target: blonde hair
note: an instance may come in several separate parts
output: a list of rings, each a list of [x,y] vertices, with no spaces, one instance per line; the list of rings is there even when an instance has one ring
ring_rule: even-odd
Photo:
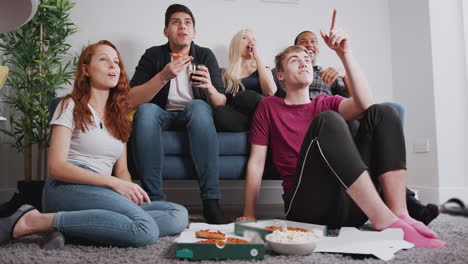
[[[246,89],[241,82],[241,67],[242,57],[241,42],[246,32],[250,32],[253,35],[252,31],[248,29],[243,29],[236,33],[232,39],[230,43],[229,54],[229,64],[225,69],[222,77],[223,83],[226,89],[226,93],[235,94],[241,91]],[[251,63],[253,67],[257,67],[255,60],[251,58]]]

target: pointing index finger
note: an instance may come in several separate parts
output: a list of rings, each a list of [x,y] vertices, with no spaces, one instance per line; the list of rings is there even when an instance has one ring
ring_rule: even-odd
[[[332,19],[331,28],[330,26],[330,31],[334,30],[336,22],[336,17],[337,11],[338,10],[334,9]]]

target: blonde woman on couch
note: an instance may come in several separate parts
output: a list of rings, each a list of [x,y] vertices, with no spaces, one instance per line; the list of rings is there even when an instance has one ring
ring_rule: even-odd
[[[60,102],[52,118],[51,125],[53,130],[48,162],[49,175],[44,187],[43,199],[44,215],[29,205],[24,205],[8,218],[0,218],[0,243],[31,234],[57,231],[49,243],[56,248],[63,247],[64,240],[62,235],[89,241],[102,245],[108,245],[124,247],[142,247],[155,242],[159,236],[175,234],[185,229],[188,223],[188,214],[185,208],[176,204],[162,201],[152,202],[145,191],[139,185],[132,183],[127,167],[126,144],[130,134],[131,126],[128,116],[129,107],[126,99],[129,89],[127,75],[120,55],[114,45],[105,40],[88,46],[82,53],[79,59],[73,91]]]
[[[227,101],[226,105],[215,107],[213,115],[216,127],[219,131],[234,132],[248,131],[250,127],[250,121],[260,100],[265,96],[269,96],[274,95],[277,89],[271,70],[265,66],[259,54],[258,47],[254,33],[248,29],[243,29],[235,34],[230,43],[229,54],[229,63],[222,76],[223,83],[226,90]]]

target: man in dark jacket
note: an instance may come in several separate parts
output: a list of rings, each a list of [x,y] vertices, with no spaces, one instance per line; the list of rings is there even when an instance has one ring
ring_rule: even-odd
[[[203,212],[206,222],[214,224],[225,224],[232,221],[225,217],[218,204],[220,198],[219,177],[219,159],[217,135],[212,116],[212,106],[223,105],[226,99],[216,58],[210,49],[201,47],[193,43],[196,32],[195,27],[195,20],[191,11],[185,5],[173,4],[166,9],[164,35],[169,39],[167,44],[148,48],[141,58],[130,83],[132,87],[129,96],[129,103],[138,110],[134,116],[131,144],[132,152],[136,165],[136,169],[143,186],[152,200],[165,200],[165,195],[162,189],[162,170],[164,159],[163,143],[161,135],[163,130],[174,129],[183,130],[188,134],[190,152],[199,180],[201,195],[203,202]],[[204,65],[199,67],[192,73],[192,65]]]

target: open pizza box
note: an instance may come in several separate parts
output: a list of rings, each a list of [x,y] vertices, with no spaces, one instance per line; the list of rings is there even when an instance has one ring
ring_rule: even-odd
[[[258,260],[264,258],[265,246],[264,241],[255,233],[246,234],[246,236],[238,236],[234,234],[234,225],[233,223],[226,225],[211,225],[203,223],[191,223],[188,229],[181,233],[179,237],[175,239],[176,247],[176,258],[195,260],[227,259],[236,260]],[[226,235],[226,239],[221,241],[220,243],[199,243],[200,241],[207,240],[206,238],[196,238],[196,231],[207,230],[210,232],[220,232]],[[228,238],[233,238],[245,240],[249,242],[248,244],[227,243]]]
[[[265,236],[273,232],[272,230],[266,229],[270,227],[275,227],[279,228],[285,224],[289,228],[298,228],[313,232],[317,234],[318,236],[323,237],[327,235],[327,226],[311,224],[299,222],[285,220],[275,219],[266,219],[264,220],[259,220],[256,222],[251,221],[245,222],[241,222],[235,223],[235,229],[234,233],[239,236],[243,236],[245,233],[254,232],[258,233],[261,238],[265,241]]]
[[[413,248],[414,244],[408,242],[403,239],[404,235],[402,229],[388,229],[381,231],[364,231],[351,227],[341,227],[338,237],[327,237],[327,227],[324,226],[284,220],[272,219],[267,220],[259,220],[256,222],[241,222],[235,224],[235,234],[241,236],[252,231],[257,232],[263,240],[267,234],[273,232],[265,228],[272,226],[279,226],[285,223],[287,227],[300,228],[311,230],[318,235],[322,235],[324,237],[318,241],[315,252],[352,254],[367,255],[372,255],[383,260],[387,261],[393,258],[397,252],[403,249]]]
[[[319,241],[314,252],[337,253],[357,254],[366,255],[373,255],[376,257],[386,261],[391,260],[397,252],[403,249],[409,249],[415,246],[411,243],[404,240],[404,234],[401,229],[391,228],[380,231],[363,231],[353,227],[341,227],[338,237],[327,237]]]

